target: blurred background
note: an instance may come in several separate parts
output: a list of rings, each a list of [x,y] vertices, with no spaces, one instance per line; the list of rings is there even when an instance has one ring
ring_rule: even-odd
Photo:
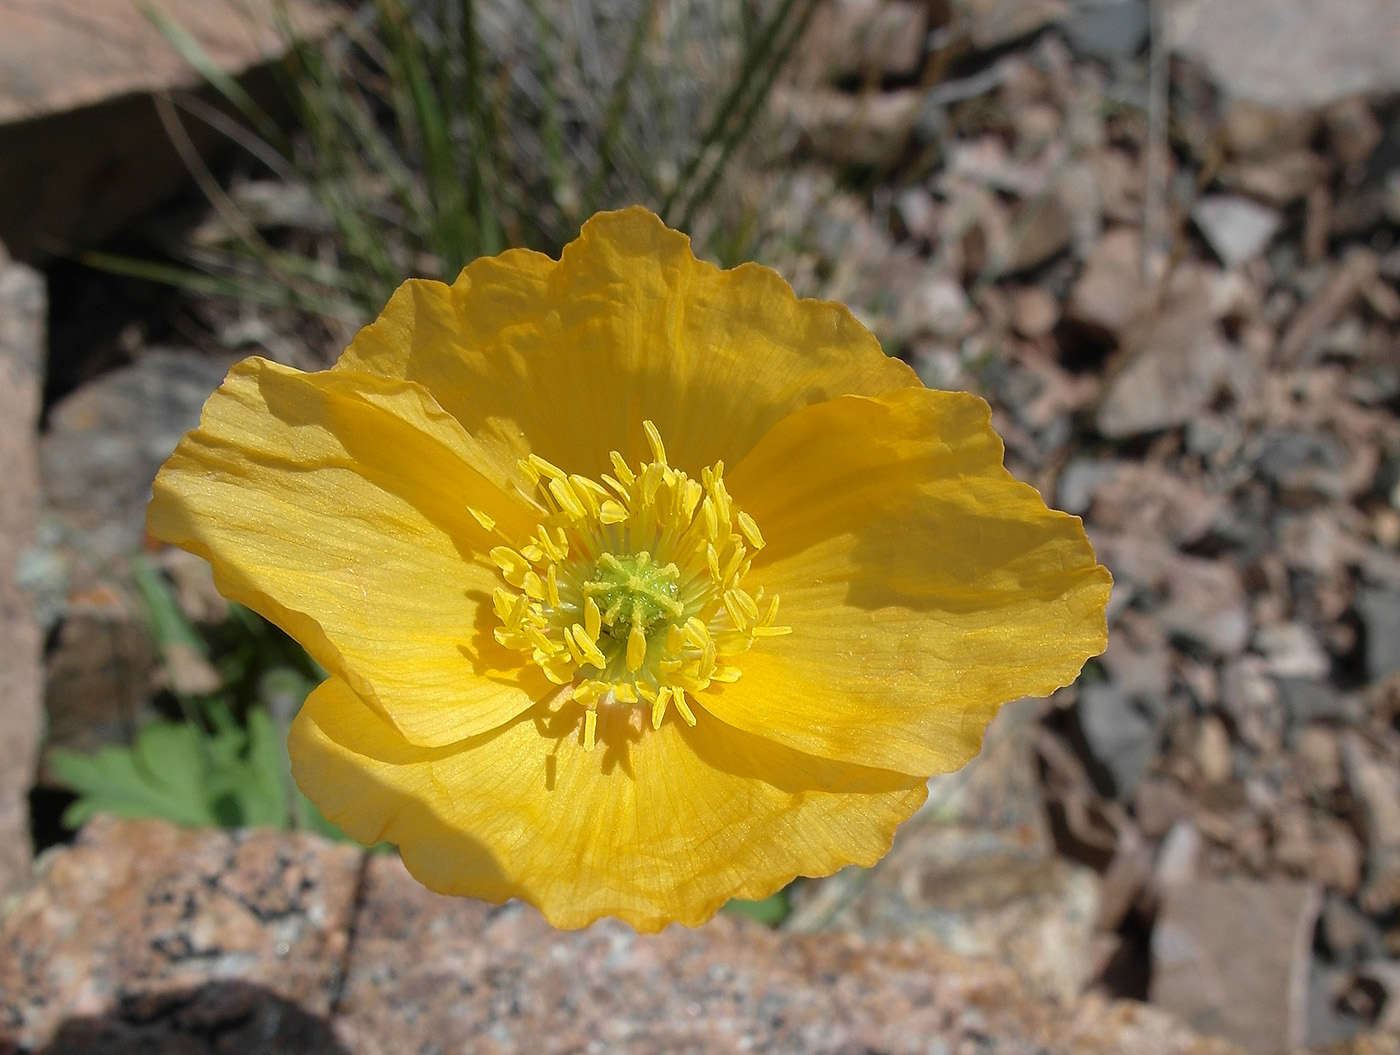
[[[1040,1052],[1399,1053],[1400,1035],[1400,3],[1380,0],[0,0],[0,849],[0,1052]],[[327,366],[405,276],[453,277],[470,259],[520,245],[556,254],[594,210],[646,204],[723,267],[754,258],[779,270],[803,295],[843,301],[931,387],[975,391],[990,400],[1011,471],[1084,521],[1115,581],[1108,651],[1054,697],[1008,705],[971,767],[941,778],[880,865],[794,885],[702,928],[641,940],[619,924],[560,935],[527,909],[448,901],[413,886],[386,847],[361,853],[288,783],[284,729],[320,671],[278,631],[216,595],[204,564],[143,536],[151,477],[234,360],[253,353],[308,370]]]

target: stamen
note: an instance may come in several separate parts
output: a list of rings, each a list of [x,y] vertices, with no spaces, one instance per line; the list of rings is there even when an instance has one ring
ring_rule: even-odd
[[[722,461],[703,469],[696,479],[669,465],[659,430],[648,420],[643,425],[652,460],[632,467],[616,451],[609,454],[613,474],[601,476],[602,483],[564,470],[533,453],[519,465],[538,493],[524,495],[547,512],[530,534],[489,552],[506,585],[493,589],[492,608],[499,623],[492,634],[502,646],[526,652],[552,683],[568,687],[573,700],[585,709],[584,748],[591,749],[596,741],[597,711],[603,707],[634,706],[649,708],[653,729],[659,729],[672,705],[683,722],[696,725],[695,703],[711,683],[733,683],[741,674],[734,661],[761,639],[791,632],[777,625],[777,598],[743,587],[753,557],[766,543],[753,517],[736,508],[724,484]],[[473,507],[469,512],[486,531],[496,530],[495,520]]]

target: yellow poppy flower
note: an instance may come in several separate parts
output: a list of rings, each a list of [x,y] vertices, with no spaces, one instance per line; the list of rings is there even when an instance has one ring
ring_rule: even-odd
[[[296,781],[330,818],[362,842],[392,841],[417,879],[443,893],[531,901],[555,925],[574,928],[613,914],[644,930],[705,921],[729,898],[763,898],[789,881],[879,859],[898,825],[924,801],[927,776],[966,764],[1001,703],[1064,686],[1104,644],[1108,582],[1076,518],[1047,509],[1036,492],[1007,474],[985,402],[969,394],[928,391],[838,304],[798,299],[776,273],[752,264],[724,271],[695,259],[685,238],[642,209],[596,215],[558,261],[523,250],[472,263],[453,284],[409,280],[329,371],[307,374],[256,358],[237,365],[156,479],[150,533],[209,559],[221,590],[287,630],[330,672],[296,719],[289,742]]]

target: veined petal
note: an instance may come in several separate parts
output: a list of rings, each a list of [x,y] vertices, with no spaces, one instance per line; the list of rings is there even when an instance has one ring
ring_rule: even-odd
[[[826,874],[848,863],[871,864],[888,849],[895,825],[920,805],[927,794],[924,779],[813,758],[709,720],[690,728],[673,717],[653,732],[637,707],[601,708],[594,751],[579,746],[583,710],[573,703],[545,704],[505,727],[449,748],[414,747],[337,678],[313,691],[293,725],[289,743],[295,779],[328,817],[361,842],[397,842],[410,873],[435,891],[498,901],[517,896],[535,904],[556,927],[581,927],[604,915],[617,915],[643,931],[656,931],[672,920],[693,926],[710,917],[727,899],[765,897],[795,876]]]
[[[449,743],[497,727],[530,707],[547,682],[494,641],[491,595],[500,578],[485,555],[494,544],[471,509],[515,532],[527,530],[535,514],[472,468],[472,442],[417,384],[343,371],[306,374],[260,359],[240,362],[206,405],[200,428],[186,435],[155,481],[147,525],[152,535],[208,558],[221,592],[268,617],[297,639],[325,668],[346,679],[409,739],[426,744]]]
[[[777,273],[752,263],[724,271],[693,257],[688,239],[641,208],[591,218],[557,262],[534,252],[514,251],[470,264],[452,286],[421,280],[408,281],[394,296],[378,321],[360,332],[338,366],[417,380],[485,446],[494,447],[494,463],[505,473],[530,451],[588,477],[609,471],[609,451],[620,450],[630,463],[644,459],[643,420],[653,421],[665,439],[672,464],[693,475],[718,460],[735,465],[773,423],[802,406],[842,393],[874,395],[919,384],[909,367],[884,355],[875,339],[840,304],[799,299]]]
[[[1084,662],[1107,644],[1104,612],[1112,577],[1098,564],[1078,518],[1047,509],[1036,490],[1010,477],[984,401],[966,394],[904,389],[876,399],[846,396],[800,410],[774,427],[730,476],[731,493],[762,527],[768,544],[754,559],[749,581],[782,597],[780,622],[792,626],[790,635],[764,639],[743,657],[741,679],[699,697],[708,711],[731,725],[824,757],[924,774],[954,770],[977,754],[985,726],[1001,704],[1024,695],[1043,696],[1074,679]]]

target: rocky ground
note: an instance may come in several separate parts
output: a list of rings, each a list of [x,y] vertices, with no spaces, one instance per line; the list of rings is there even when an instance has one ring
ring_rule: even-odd
[[[801,884],[778,934],[732,920],[643,942],[617,926],[554,935],[525,910],[444,902],[413,887],[391,861],[291,836],[182,833],[155,825],[93,824],[9,913],[0,943],[0,1035],[23,1050],[127,1050],[177,1035],[199,1050],[249,1050],[256,1030],[271,1050],[978,1051],[1400,1051],[1400,241],[1400,9],[1390,0],[1182,0],[1154,9],[1142,0],[841,0],[823,7],[768,115],[767,147],[735,194],[755,207],[758,252],[806,293],[845,300],[932,386],[971,389],[990,399],[1012,470],[1084,521],[1115,581],[1109,649],[1072,689],[1007,708],[972,768],[934,782],[930,801],[879,867]],[[24,512],[25,476],[13,476],[0,548],[37,525],[17,564],[27,593],[0,592],[0,612],[18,642],[47,633],[44,669],[0,666],[7,729],[37,728],[37,686],[43,680],[49,743],[87,748],[125,737],[146,716],[154,662],[122,582],[151,475],[235,355],[254,352],[307,364],[326,354],[247,312],[178,308],[205,321],[195,350],[172,327],[134,318],[103,339],[69,340],[49,375],[70,378],[35,439],[43,281],[16,264],[0,273],[0,432],[7,465],[38,465],[38,517]],[[11,848],[32,777],[23,734],[0,769],[0,816]],[[71,334],[81,296],[55,286],[54,335]],[[197,569],[168,558],[193,610],[205,603]],[[23,853],[0,862],[7,889],[24,887]]]

